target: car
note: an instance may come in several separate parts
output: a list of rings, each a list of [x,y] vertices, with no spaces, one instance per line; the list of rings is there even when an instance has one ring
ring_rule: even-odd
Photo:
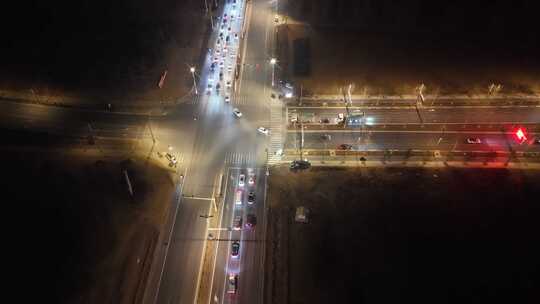
[[[220,30],[221,34],[220,32],[220,37],[224,36],[222,35],[223,33],[221,32],[223,32],[225,28],[225,24],[222,24],[221,28],[220,26]]]
[[[242,117],[243,114],[236,108],[233,109],[233,114],[238,118]]]
[[[262,134],[267,135],[269,134],[269,130],[263,127],[259,127],[257,130],[258,132]]]
[[[177,160],[176,157],[169,153],[166,153],[165,156],[168,161],[169,159],[169,165],[172,166],[177,164]]]
[[[536,139],[535,138],[534,144],[540,144],[540,138]]]
[[[221,53],[219,49],[216,49],[215,54],[218,55]]]
[[[327,118],[322,118],[324,119],[320,119],[320,123],[324,124],[325,123],[330,123],[330,120]]]
[[[221,87],[220,83],[217,83],[216,86],[216,91],[219,91]]]
[[[224,62],[222,61],[220,61],[219,64],[220,67],[223,67],[224,66]]]
[[[207,86],[207,93],[210,93],[211,92],[213,87],[212,84],[209,83]]]
[[[235,40],[238,40],[238,35],[236,32],[234,35]]]
[[[331,135],[329,134],[323,134],[320,136],[321,140],[329,140],[327,141],[331,140]]]
[[[228,284],[227,293],[230,294],[236,294],[237,289],[238,277],[238,276],[239,275],[230,273],[227,280]]]
[[[292,113],[290,117],[290,122],[293,123],[297,123],[298,121],[298,114],[294,113]]]
[[[245,226],[250,229],[255,227],[257,222],[256,216],[253,214],[248,214],[247,217],[246,224]]]
[[[481,144],[482,142],[480,138],[467,138],[466,142],[469,144]]]
[[[233,230],[241,230],[242,226],[242,221],[243,223],[242,217],[241,215],[237,215],[234,217],[233,224]]]
[[[345,118],[343,113],[338,113],[337,117],[335,121],[337,122],[335,123],[340,123],[344,121]]]
[[[338,146],[338,150],[352,150],[352,145],[348,144],[341,144]]]
[[[255,201],[255,193],[253,192],[249,192],[248,195],[248,204],[250,204],[250,205],[254,203]]]
[[[231,32],[231,27],[228,27],[228,32]]]
[[[255,181],[255,176],[251,174],[248,179],[248,183],[249,185],[253,185]]]
[[[219,46],[221,44],[221,40],[219,37],[217,40],[217,45]]]
[[[226,42],[229,42],[230,40],[230,35],[227,35],[225,39]]]
[[[219,75],[220,80],[224,79],[223,78],[223,72],[220,72]]]
[[[301,170],[310,168],[311,165],[309,161],[305,160],[295,160],[291,163],[290,168],[292,170],[296,170],[300,169]]]
[[[245,176],[244,174],[240,174],[239,176],[239,180],[238,185],[239,187],[243,187],[245,184]]]
[[[225,102],[228,103],[230,102],[230,96],[226,95],[228,96],[225,96]],[[241,115],[241,112],[240,113]]]
[[[226,82],[226,87],[229,88],[232,86],[231,81],[229,80],[227,81]]]
[[[240,242],[238,241],[233,241],[231,245],[231,257],[234,258],[238,258],[239,254],[240,246]]]
[[[210,67],[210,68],[212,72],[215,70],[215,66],[216,66],[215,62],[212,62],[211,66]]]
[[[235,205],[241,205],[242,203],[242,194],[243,194],[242,190],[237,190],[235,194]]]

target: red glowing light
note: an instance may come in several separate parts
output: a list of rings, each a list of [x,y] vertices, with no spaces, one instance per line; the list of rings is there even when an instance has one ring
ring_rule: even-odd
[[[525,133],[522,128],[520,128],[516,131],[515,135],[517,136],[518,140],[523,141],[527,140],[526,134]]]

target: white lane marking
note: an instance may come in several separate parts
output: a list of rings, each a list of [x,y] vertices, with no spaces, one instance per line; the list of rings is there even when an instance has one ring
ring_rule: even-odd
[[[218,256],[219,248],[221,244],[222,243],[218,241],[214,255],[214,260],[212,270],[211,284],[209,290],[210,294],[212,294],[213,290],[214,279],[215,273],[216,263]],[[227,193],[228,187],[228,178],[225,178],[225,190],[223,195],[223,199],[219,217],[219,221],[218,225],[219,229],[221,229],[224,210],[223,206],[226,204]],[[230,168],[227,168],[226,174],[223,176],[229,176],[229,174]],[[210,298],[212,297],[209,297],[209,304],[211,300]],[[217,235],[219,236],[222,234],[220,233]],[[216,297],[216,295],[213,296]]]
[[[185,167],[183,172],[184,177],[181,181],[178,186],[178,197],[176,200],[176,208],[175,206],[173,221],[169,232],[166,249],[165,250],[165,254],[162,265],[159,277],[155,295],[154,299],[154,303],[157,302],[158,297],[165,266],[167,259],[168,251],[170,246],[175,224],[179,206],[181,202],[182,196],[183,188],[186,182],[187,174],[189,167]]]
[[[195,292],[194,304],[197,304],[199,290],[201,281],[202,271],[204,263],[204,259],[208,240],[208,230],[210,222],[210,218],[206,218],[206,222],[204,236],[203,248],[201,253],[201,257],[197,279],[197,283],[196,287]],[[211,210],[212,205],[212,201],[215,196],[215,192],[216,178],[214,178],[214,180],[210,202],[208,205],[208,209],[206,212],[207,215],[209,215]],[[203,200],[207,200],[209,199],[205,199]]]
[[[442,130],[425,130],[427,131],[419,130],[370,130],[369,133],[401,133],[434,134],[440,134]],[[487,131],[477,130],[473,131],[465,130],[461,131],[451,130],[445,130],[444,133],[447,134],[500,134],[498,135],[507,134],[513,134],[513,132],[491,131]],[[353,130],[347,129],[349,130],[305,130],[304,133],[365,133],[365,131],[359,130]],[[293,130],[288,130],[288,133],[295,134],[297,133]],[[535,132],[528,132],[528,134],[538,134]]]
[[[500,108],[504,109],[521,108],[539,108],[540,105],[536,105],[534,106],[530,105],[518,106],[501,106],[479,105],[465,105],[445,106],[441,106],[437,105],[435,106],[426,106],[422,109],[472,109],[476,108],[485,109],[496,109]],[[349,109],[415,109],[415,106],[404,104],[401,106],[354,106],[350,106]],[[343,106],[289,106],[288,109],[295,109],[299,110],[306,109],[347,109]]]

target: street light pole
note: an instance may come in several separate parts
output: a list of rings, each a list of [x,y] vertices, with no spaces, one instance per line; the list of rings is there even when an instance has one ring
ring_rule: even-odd
[[[192,74],[193,80],[193,84],[195,91],[195,95],[198,95],[197,87],[196,83],[195,74],[194,76],[195,71],[195,67],[190,67],[190,71]]]
[[[275,58],[271,58],[270,63],[272,67],[272,84],[271,82],[272,87],[274,87],[275,81],[275,76],[274,78],[275,72],[275,66],[277,62],[277,59]]]

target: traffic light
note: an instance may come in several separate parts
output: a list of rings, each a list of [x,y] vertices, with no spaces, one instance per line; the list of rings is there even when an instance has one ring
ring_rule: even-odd
[[[518,128],[515,133],[516,137],[520,143],[522,143],[526,141],[527,139],[525,130],[521,128]]]

